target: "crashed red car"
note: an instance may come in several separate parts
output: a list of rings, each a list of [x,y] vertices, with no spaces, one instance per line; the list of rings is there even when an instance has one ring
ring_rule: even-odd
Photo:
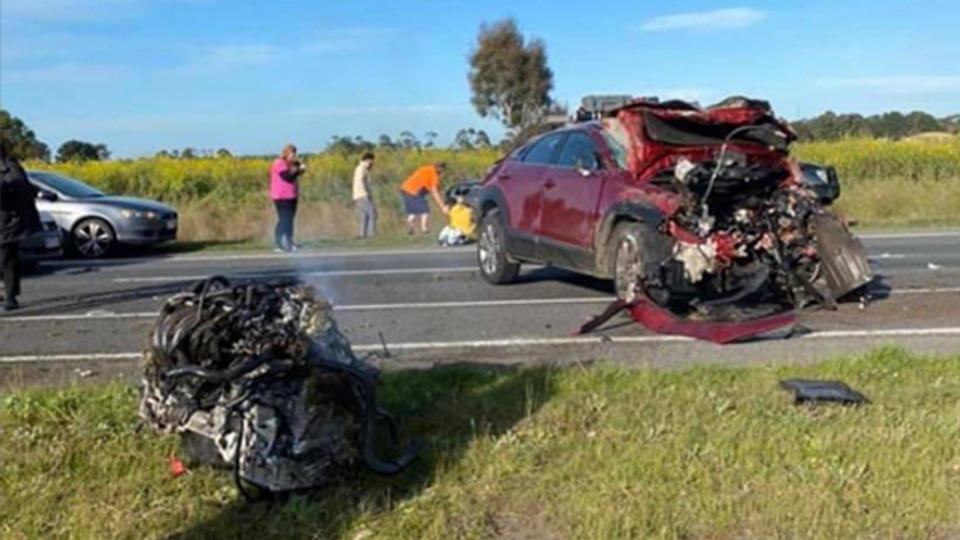
[[[813,305],[830,306],[872,280],[865,249],[803,180],[803,172],[788,152],[795,135],[785,122],[776,118],[766,102],[737,97],[703,109],[682,101],[625,100],[613,107],[603,107],[602,100],[586,98],[581,119],[532,139],[496,164],[486,176],[476,202],[481,224],[477,258],[482,278],[497,285],[514,281],[522,263],[542,263],[614,280],[617,297],[639,321],[654,330],[725,342],[740,339],[789,323],[795,311]]]

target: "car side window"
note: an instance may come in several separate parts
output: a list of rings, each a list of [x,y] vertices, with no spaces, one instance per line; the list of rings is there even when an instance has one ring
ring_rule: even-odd
[[[523,162],[533,164],[550,164],[556,149],[562,138],[562,134],[553,134],[545,137],[536,143],[523,157]]]
[[[592,138],[586,133],[578,131],[574,131],[568,136],[559,156],[557,165],[561,167],[572,168],[580,168],[590,170],[596,170],[600,169],[600,165],[595,145]]]

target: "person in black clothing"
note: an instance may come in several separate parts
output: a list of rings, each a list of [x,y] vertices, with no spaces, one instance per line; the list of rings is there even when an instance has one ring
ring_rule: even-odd
[[[40,217],[35,204],[37,190],[28,180],[24,170],[17,160],[8,154],[6,140],[0,138],[0,269],[4,284],[3,307],[6,312],[18,308],[17,297],[20,293],[19,254],[20,242],[30,234],[41,227]]]

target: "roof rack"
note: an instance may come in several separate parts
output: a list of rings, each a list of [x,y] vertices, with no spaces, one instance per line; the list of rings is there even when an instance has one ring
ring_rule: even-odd
[[[630,104],[642,101],[652,103],[659,103],[658,97],[636,97],[628,95],[588,95],[582,98],[580,107],[575,114],[576,121],[581,122],[601,119],[608,116],[611,116],[613,112]]]

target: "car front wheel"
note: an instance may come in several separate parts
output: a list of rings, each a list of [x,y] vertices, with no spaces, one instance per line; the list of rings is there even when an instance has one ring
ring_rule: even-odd
[[[482,220],[478,248],[478,261],[481,277],[491,284],[506,284],[514,281],[519,273],[520,265],[509,260],[506,250],[506,239],[503,220],[499,211],[494,211],[487,214]]]
[[[633,222],[626,222],[618,225],[612,236],[614,257],[613,262],[613,271],[616,295],[619,300],[629,303],[635,302],[644,287],[645,265],[646,261],[650,256],[650,243],[655,232],[645,224]]]
[[[74,227],[72,234],[72,246],[77,254],[85,258],[96,258],[106,256],[115,246],[116,238],[112,228],[106,221],[98,218],[89,218],[83,220]]]

